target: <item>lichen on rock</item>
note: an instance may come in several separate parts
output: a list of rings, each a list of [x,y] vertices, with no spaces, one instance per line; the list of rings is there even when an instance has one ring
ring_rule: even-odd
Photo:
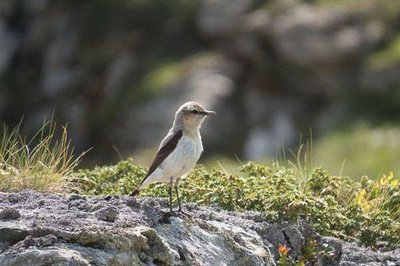
[[[271,223],[259,212],[226,212],[217,207],[200,207],[193,203],[185,205],[186,215],[169,214],[165,198],[140,198],[133,204],[126,205],[130,200],[128,196],[99,197],[84,197],[57,195],[48,195],[30,191],[19,193],[0,193],[0,209],[13,209],[22,215],[17,219],[0,220],[0,265],[179,265],[276,265],[279,258],[278,245],[286,245],[290,256],[297,258],[304,256],[307,243],[311,240],[315,243],[316,254],[315,261],[319,265],[351,265],[358,262],[369,264],[400,261],[400,252],[396,250],[385,252],[375,252],[358,246],[354,243],[345,243],[338,239],[319,236],[306,221]]]

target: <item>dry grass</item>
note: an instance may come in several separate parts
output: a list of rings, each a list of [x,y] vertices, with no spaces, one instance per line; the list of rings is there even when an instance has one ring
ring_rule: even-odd
[[[20,124],[12,130],[4,128],[2,137],[0,141],[0,191],[7,192],[15,192],[29,189],[49,193],[61,192],[69,186],[69,177],[79,162],[83,154],[75,158],[73,154],[73,149],[67,133],[66,127],[62,127],[60,136],[56,138],[56,124],[51,121],[43,122],[43,127],[29,140],[21,135],[21,128]]]

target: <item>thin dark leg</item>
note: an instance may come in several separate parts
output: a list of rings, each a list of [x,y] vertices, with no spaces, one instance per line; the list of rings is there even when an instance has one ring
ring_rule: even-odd
[[[180,196],[179,198],[178,184],[175,184],[175,191],[177,196],[178,206],[178,211],[181,212],[182,212],[181,203]]]
[[[171,214],[173,212],[172,205],[172,178],[170,178],[170,181],[168,185],[169,202],[169,206]]]

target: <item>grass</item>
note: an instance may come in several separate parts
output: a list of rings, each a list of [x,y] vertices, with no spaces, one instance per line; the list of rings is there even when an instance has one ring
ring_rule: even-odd
[[[73,154],[73,149],[69,140],[66,127],[63,127],[59,138],[56,137],[56,124],[50,121],[44,122],[42,126],[32,138],[27,139],[21,135],[21,123],[11,130],[4,127],[2,137],[0,144],[0,191],[15,192],[27,189],[50,193],[60,192],[69,186],[69,178],[78,164],[80,159],[83,154],[75,158]]]
[[[314,142],[313,147],[313,152],[315,164],[320,165],[325,169],[332,173],[339,174],[343,173],[359,180],[363,175],[367,175],[374,179],[379,178],[384,173],[391,170],[395,173],[400,173],[400,167],[398,159],[400,152],[400,128],[393,125],[389,125],[376,127],[362,123],[357,123],[348,128],[330,134],[323,138]]]

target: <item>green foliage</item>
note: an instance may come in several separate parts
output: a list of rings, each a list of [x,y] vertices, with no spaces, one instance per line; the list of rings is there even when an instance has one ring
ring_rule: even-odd
[[[398,63],[400,59],[400,36],[398,35],[383,49],[379,51],[374,53],[368,58],[367,63],[368,67],[369,67],[373,69],[384,69],[385,67],[392,66]]]
[[[302,255],[296,258],[292,258],[289,254],[291,249],[286,246],[287,245],[279,244],[277,249],[279,257],[278,262],[278,266],[299,266],[312,265],[316,265],[318,258],[329,258],[335,255],[334,251],[331,247],[323,245],[319,247],[317,240],[313,239],[308,239],[302,248]]]
[[[142,167],[136,166],[132,163],[132,160],[120,161],[117,165],[110,166],[96,167],[93,170],[85,169],[80,170],[75,173],[73,180],[77,185],[75,188],[79,188],[79,192],[83,192],[90,195],[115,194],[128,194],[134,190],[146,174],[146,170]]]
[[[306,217],[320,234],[335,236],[344,239],[357,239],[363,244],[373,246],[379,240],[392,244],[400,244],[400,197],[399,193],[400,189],[399,180],[391,173],[385,175],[374,181],[364,176],[360,182],[345,176],[332,176],[320,168],[316,168],[308,175],[300,175],[297,169],[274,164],[270,167],[253,163],[246,163],[235,175],[218,170],[207,171],[204,167],[199,167],[192,171],[187,178],[181,180],[180,185],[181,196],[185,202],[194,202],[204,205],[217,204],[227,210],[253,210],[263,212],[270,221],[279,221],[284,220],[295,221],[300,217]],[[92,170],[82,170],[77,173],[75,179],[83,193],[95,195],[102,194],[130,194],[142,180],[146,172],[144,168],[136,166],[129,160],[121,162],[114,166],[98,167]],[[154,184],[142,191],[141,196],[156,196],[167,197],[166,186],[162,184]],[[306,253],[312,259],[314,252],[311,244]]]
[[[290,249],[286,246],[281,244],[278,247],[278,252],[279,256],[278,263],[279,266],[286,266],[295,265],[291,258],[288,256],[289,250]]]
[[[140,90],[149,94],[160,94],[159,90],[165,89],[166,88],[178,80],[183,69],[182,65],[176,62],[168,63],[163,65],[149,73],[145,76],[140,84],[139,83]]]
[[[31,139],[24,138],[21,134],[20,124],[12,130],[4,128],[0,142],[0,191],[11,192],[15,192],[30,189],[51,193],[62,191],[69,183],[68,177],[70,176],[77,165],[82,155],[74,159],[72,146],[68,137],[66,128],[63,128],[59,138],[56,137],[56,125],[51,121],[43,122],[43,125]]]
[[[354,120],[351,126],[345,129],[328,135],[315,142],[313,146],[313,158],[317,166],[321,165],[330,172],[336,174],[340,171],[350,176],[358,178],[367,173],[371,178],[377,178],[383,173],[390,169],[396,173],[400,173],[400,165],[398,160],[400,152],[400,129],[395,126],[374,127],[363,123],[354,124]]]

